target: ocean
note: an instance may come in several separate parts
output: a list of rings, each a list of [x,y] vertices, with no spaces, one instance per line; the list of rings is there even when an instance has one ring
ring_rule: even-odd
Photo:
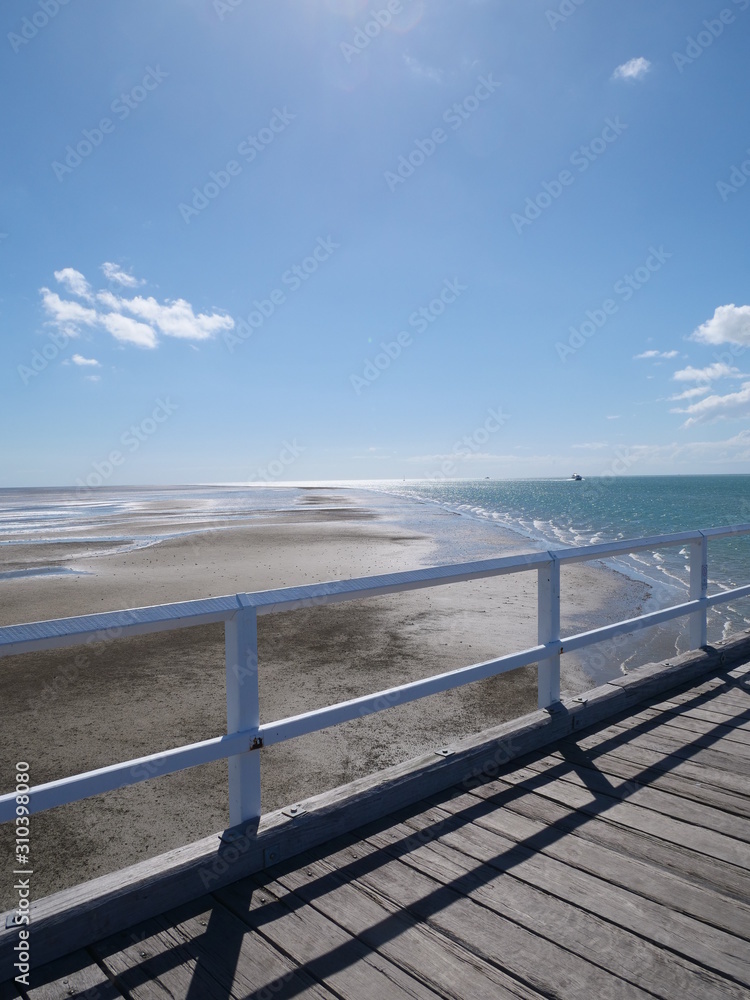
[[[436,543],[431,562],[445,563],[497,557],[512,543],[515,551],[580,545],[750,522],[750,475],[716,476],[595,477],[582,480],[544,479],[483,481],[387,480],[314,484],[321,488],[350,488],[384,519],[432,536]],[[165,538],[202,530],[210,524],[273,518],[280,511],[299,510],[305,495],[300,484],[156,487],[116,487],[91,490],[59,489],[0,489],[0,559],[24,546],[24,562],[2,559],[0,579],[76,573],[76,555],[95,539],[98,555],[155,545]],[[644,612],[677,603],[686,598],[688,582],[688,548],[672,547],[607,560],[605,565],[649,587]],[[709,543],[709,593],[750,582],[750,536],[746,537]],[[750,627],[750,599],[742,599],[709,611],[709,642]],[[648,631],[660,638],[659,656],[687,649],[687,623],[673,623]],[[435,506],[458,517],[434,517]],[[50,545],[55,545],[55,561],[49,562]],[[647,655],[657,655],[651,639]]]
[[[420,503],[435,504],[469,519],[492,524],[528,539],[531,547],[561,548],[730,525],[750,523],[750,475],[705,475],[701,476],[619,476],[588,478],[583,480],[553,479],[458,481],[396,481],[370,484],[371,488]],[[652,591],[649,611],[686,599],[689,577],[688,547],[672,547],[606,560],[606,564],[633,579],[647,583]],[[750,535],[738,538],[709,542],[709,593],[729,589],[750,582]],[[750,597],[709,611],[709,641],[717,641],[750,625]],[[687,625],[677,629],[676,650],[685,649]],[[663,629],[674,633],[674,625]]]

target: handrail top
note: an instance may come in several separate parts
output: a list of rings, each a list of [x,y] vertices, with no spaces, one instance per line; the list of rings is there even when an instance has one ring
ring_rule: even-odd
[[[750,533],[750,523],[735,525],[527,553],[465,563],[440,565],[423,569],[239,594],[18,624],[0,627],[0,657],[33,650],[66,646],[84,642],[104,641],[126,636],[219,622],[232,618],[241,608],[254,607],[258,614],[267,614],[427,587],[454,583],[540,568],[555,561],[562,563],[583,561],[646,549],[698,541],[704,537],[713,539]]]

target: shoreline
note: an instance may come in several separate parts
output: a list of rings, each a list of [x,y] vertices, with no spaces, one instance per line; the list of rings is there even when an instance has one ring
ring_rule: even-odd
[[[299,512],[279,518],[273,513],[249,523],[172,536],[150,547],[84,558],[76,565],[89,574],[0,580],[4,624],[391,572],[444,562],[443,553],[490,549],[485,558],[529,549],[500,532],[456,532],[454,515],[432,509],[428,517],[349,489],[345,498],[319,488],[300,495]],[[222,734],[226,725],[222,626],[206,626],[83,646],[43,652],[3,659],[7,742],[19,759],[30,761],[34,784]],[[261,718],[270,721],[536,645],[536,574],[526,573],[263,617],[259,621]],[[536,669],[529,667],[263,750],[263,812],[289,804],[529,712],[536,707]],[[226,762],[220,761],[35,816],[31,823],[36,846],[35,895],[39,897],[221,830],[228,824]],[[564,574],[563,613],[565,624],[585,628],[621,609],[632,613],[646,589],[601,566],[576,565]],[[572,696],[595,685],[573,657],[563,657],[562,686]]]

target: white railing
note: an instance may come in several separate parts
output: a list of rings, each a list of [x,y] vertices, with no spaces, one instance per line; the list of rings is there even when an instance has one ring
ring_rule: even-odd
[[[28,793],[31,814],[198,765],[228,757],[230,825],[260,818],[260,748],[287,740],[537,662],[539,708],[551,708],[560,698],[560,654],[683,616],[690,616],[690,648],[705,647],[707,608],[750,594],[750,584],[708,596],[707,591],[707,540],[750,534],[750,524],[628,540],[350,580],[10,626],[0,627],[0,656],[4,656],[224,621],[225,629],[227,735],[35,786]],[[257,615],[273,613],[533,570],[538,573],[538,644],[525,650],[270,723],[259,723]],[[690,589],[688,602],[564,638],[560,637],[560,567],[564,564],[607,558],[645,549],[690,545]],[[16,795],[12,793],[0,796],[0,823],[16,817]]]

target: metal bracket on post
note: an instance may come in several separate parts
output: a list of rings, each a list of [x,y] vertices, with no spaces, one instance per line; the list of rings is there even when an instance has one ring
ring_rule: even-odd
[[[690,543],[690,600],[703,599],[707,596],[708,573],[707,560],[707,538],[701,531],[700,538]],[[707,609],[705,606],[690,615],[690,649],[704,648],[707,644]]]
[[[560,564],[556,557],[550,553],[550,563],[538,569],[538,644],[556,643],[560,647]],[[538,709],[548,709],[560,701],[560,652],[538,663]]]
[[[238,609],[225,623],[226,686],[227,708],[227,734],[258,729],[260,724],[259,711],[257,631],[257,614],[246,594],[237,594]],[[259,748],[262,742],[255,738],[248,752],[228,757],[230,826],[260,819],[261,810],[261,780]]]

